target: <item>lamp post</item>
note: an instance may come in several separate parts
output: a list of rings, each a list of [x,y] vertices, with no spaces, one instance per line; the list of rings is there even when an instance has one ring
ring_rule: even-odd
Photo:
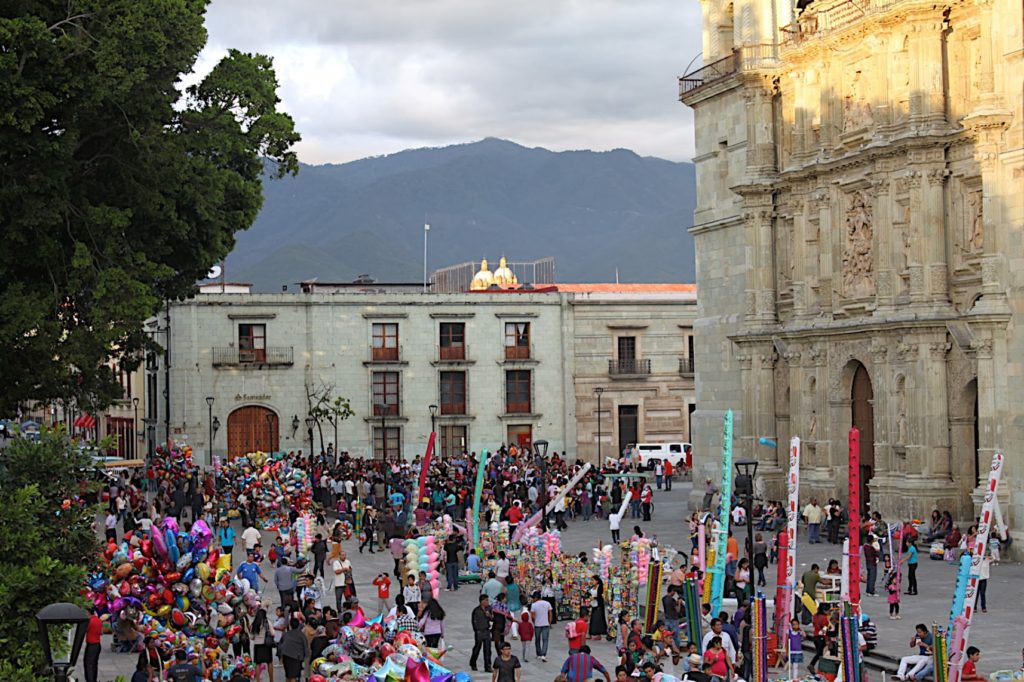
[[[138,397],[134,397],[132,400],[134,411],[132,434],[132,458],[137,460],[137,443],[139,439],[138,428],[138,406],[140,401]],[[54,417],[56,411],[54,407]]]
[[[547,468],[547,453],[549,445],[547,440],[542,439],[532,442],[536,453],[535,457],[535,461],[539,466],[541,473],[541,480],[543,488],[543,497],[539,496],[538,499],[542,499],[542,518],[541,525],[546,531],[548,527],[546,510],[548,505]]]
[[[735,481],[735,491],[739,494],[743,495],[745,503],[747,532],[747,555],[750,561],[753,562],[753,533],[752,512],[754,489],[754,480],[759,463],[755,460],[741,460],[734,463],[738,474]]]
[[[293,415],[293,418],[291,422],[292,432],[292,438],[294,439],[295,436],[299,427],[300,423],[299,419],[297,415]]]
[[[305,423],[309,440],[310,446],[310,457],[312,461],[313,455],[314,446],[313,433],[313,428],[315,424],[315,419],[310,415],[305,418]]]
[[[206,397],[206,402],[208,406],[208,416],[209,434],[208,447],[210,464],[212,465],[213,449],[213,423],[212,406],[216,399],[212,396]]]
[[[600,467],[602,464],[602,418],[601,401],[603,393],[605,389],[602,387],[598,387],[593,390],[597,398],[597,419],[598,423],[597,444],[597,459],[596,466]]]
[[[436,433],[436,418],[438,411],[439,407],[435,404],[431,404],[428,408],[430,413],[431,419],[431,433]]]
[[[90,616],[88,612],[76,605],[68,603],[55,603],[44,607],[36,615],[39,640],[42,647],[47,668],[51,672],[55,682],[68,682],[69,674],[76,664],[85,638]],[[66,626],[73,626],[73,639],[68,661],[54,661],[50,637],[63,636]]]
[[[268,452],[271,453],[274,451],[273,445],[274,425],[275,416],[274,413],[268,411],[265,416],[268,428],[268,440],[267,444]]]

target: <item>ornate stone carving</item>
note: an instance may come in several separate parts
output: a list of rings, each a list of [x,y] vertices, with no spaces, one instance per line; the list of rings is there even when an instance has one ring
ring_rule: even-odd
[[[896,392],[896,444],[901,445],[906,445],[907,441],[907,424],[906,409],[905,378],[901,375],[897,375],[895,380]]]
[[[808,352],[808,357],[813,365],[819,367],[825,365],[827,358],[824,348],[820,345],[814,344],[809,347]]]
[[[929,352],[931,357],[936,360],[944,359],[951,348],[951,344],[947,341],[943,341],[939,342],[933,342],[929,344]]]
[[[972,342],[971,347],[978,359],[991,359],[993,355],[993,338],[977,338]]]
[[[969,253],[980,253],[984,247],[984,236],[983,203],[982,192],[979,190],[968,193],[966,197],[966,238],[963,249]]]
[[[744,352],[737,352],[736,358],[741,370],[750,370],[752,365],[752,358],[751,353],[743,351]]]
[[[873,257],[873,221],[870,194],[864,190],[858,190],[849,195],[845,221],[845,240],[842,265],[843,289],[847,298],[865,298],[873,296],[875,292]]]
[[[897,357],[900,361],[909,362],[916,360],[918,352],[918,346],[901,341],[897,344],[896,353]]]
[[[865,92],[862,73],[860,70],[856,70],[853,75],[849,90],[844,98],[843,107],[843,132],[855,131],[869,127],[873,122],[873,113]]]
[[[746,290],[744,293],[744,301],[745,315],[749,317],[756,315],[756,292],[752,290]]]
[[[950,173],[948,169],[943,168],[941,169],[933,169],[928,171],[927,173],[929,184],[936,186],[940,186],[944,184]]]

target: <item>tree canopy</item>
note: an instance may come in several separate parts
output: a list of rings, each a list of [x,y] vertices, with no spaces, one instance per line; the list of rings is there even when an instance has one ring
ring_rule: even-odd
[[[93,527],[96,508],[79,500],[80,483],[87,471],[94,468],[91,458],[77,449],[62,432],[43,429],[38,443],[22,438],[11,440],[0,459],[0,613],[4,614],[0,621],[0,679],[12,682],[37,679],[36,674],[42,662],[42,650],[35,636],[34,615],[47,604],[63,601],[81,602],[80,593],[88,567],[96,563],[100,543]]]
[[[262,177],[297,173],[298,161],[292,147],[300,139],[289,116],[278,110],[277,82],[270,57],[231,50],[198,84],[185,88],[181,79],[191,73],[207,37],[203,24],[207,0],[14,0],[0,5],[0,282],[0,376],[4,377],[0,415],[23,403],[59,399],[97,410],[121,395],[108,361],[118,357],[127,370],[136,367],[149,343],[142,325],[166,300],[182,298],[233,246],[235,233],[250,226],[262,204]]]

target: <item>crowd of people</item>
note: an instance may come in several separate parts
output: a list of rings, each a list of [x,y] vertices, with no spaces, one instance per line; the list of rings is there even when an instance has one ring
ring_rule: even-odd
[[[481,552],[466,543],[480,458],[474,453],[432,461],[422,498],[417,484],[422,462],[386,462],[351,457],[330,447],[314,458],[291,452],[282,456],[283,468],[301,470],[312,484],[313,522],[305,541],[294,529],[300,513],[291,508],[265,549],[255,500],[224,489],[233,483],[192,467],[162,476],[152,469],[122,476],[107,490],[106,536],[116,542],[120,533],[151,534],[165,515],[177,519],[186,530],[199,519],[215,529],[220,553],[233,558],[232,573],[252,585],[266,584],[276,589],[279,606],[234,613],[238,630],[230,643],[234,654],[252,656],[254,675],[238,679],[273,680],[275,658],[290,682],[315,673],[313,663],[354,624],[389,623],[390,633],[416,633],[430,650],[443,650],[446,619],[450,618],[426,572],[408,571],[402,560],[406,542],[442,519],[449,525],[442,549],[444,592],[463,589],[466,574],[480,577],[480,601],[468,616],[474,638],[469,667],[492,673],[494,682],[517,681],[530,657],[547,662],[558,614],[555,578],[546,575],[539,589],[527,595],[512,576],[504,553],[490,558],[495,569],[484,575]],[[561,671],[567,680],[582,682],[596,673],[619,679],[654,678],[668,670],[693,682],[751,677],[751,617],[746,600],[766,584],[765,569],[778,560],[778,538],[786,526],[785,504],[770,500],[756,506],[753,521],[756,532],[745,552],[729,530],[724,595],[737,598],[737,610],[712,614],[706,603],[700,609],[704,634],[699,644],[687,638],[683,581],[703,574],[696,551],[700,525],[713,534],[718,487],[706,480],[702,508],[688,519],[692,553],[670,572],[659,619],[651,633],[626,612],[608,612],[600,577],[595,574],[585,606],[564,624],[568,650]],[[504,522],[512,533],[552,501],[551,514],[541,514],[538,525],[564,531],[572,521],[607,520],[612,542],[619,543],[622,520],[651,521],[654,513],[654,490],[672,490],[672,466],[658,465],[654,487],[642,476],[630,476],[635,463],[630,458],[587,472],[563,495],[558,494],[581,468],[557,452],[541,463],[529,447],[501,446],[485,460],[479,523],[485,527]],[[887,524],[878,512],[865,515],[861,526],[865,595],[887,597],[890,619],[900,619],[900,596],[906,576],[906,595],[917,595],[918,543],[942,541],[954,560],[971,546],[976,527],[961,536],[947,515],[936,511],[929,524]],[[815,649],[807,670],[815,674],[823,657],[838,646],[839,611],[823,603],[815,610],[800,608],[780,647],[793,675],[802,663],[802,641],[809,638]],[[799,511],[811,544],[842,542],[849,518],[840,501],[831,499],[823,507],[813,498]],[[352,561],[341,543],[353,536],[358,553],[387,552],[393,559],[393,571],[379,573],[372,581],[373,595],[358,594]],[[154,653],[149,641],[137,637],[134,648],[141,652],[138,682],[156,681],[168,655]],[[799,580],[803,591],[815,596],[822,581],[841,572],[837,559],[822,573],[816,563]],[[596,659],[587,641],[614,639],[617,661],[607,668]],[[899,680],[921,679],[929,673],[928,664],[908,656],[898,672]],[[997,536],[979,588],[979,609],[986,611],[987,568],[999,557]],[[875,625],[864,617],[858,637],[865,651],[875,646]],[[95,680],[96,643],[88,639],[86,682]],[[220,499],[232,495],[241,530],[237,534]],[[746,523],[742,504],[728,499],[735,524]],[[198,661],[176,659],[172,665],[180,672]],[[366,660],[379,666],[387,648]],[[919,636],[922,657],[930,632]],[[899,542],[898,564],[888,547]],[[634,526],[633,537],[644,536],[640,526]]]

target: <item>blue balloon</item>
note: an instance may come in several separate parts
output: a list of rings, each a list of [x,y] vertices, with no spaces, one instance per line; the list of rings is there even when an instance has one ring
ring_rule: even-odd
[[[465,672],[457,672],[454,677],[455,682],[473,682],[471,675]]]

